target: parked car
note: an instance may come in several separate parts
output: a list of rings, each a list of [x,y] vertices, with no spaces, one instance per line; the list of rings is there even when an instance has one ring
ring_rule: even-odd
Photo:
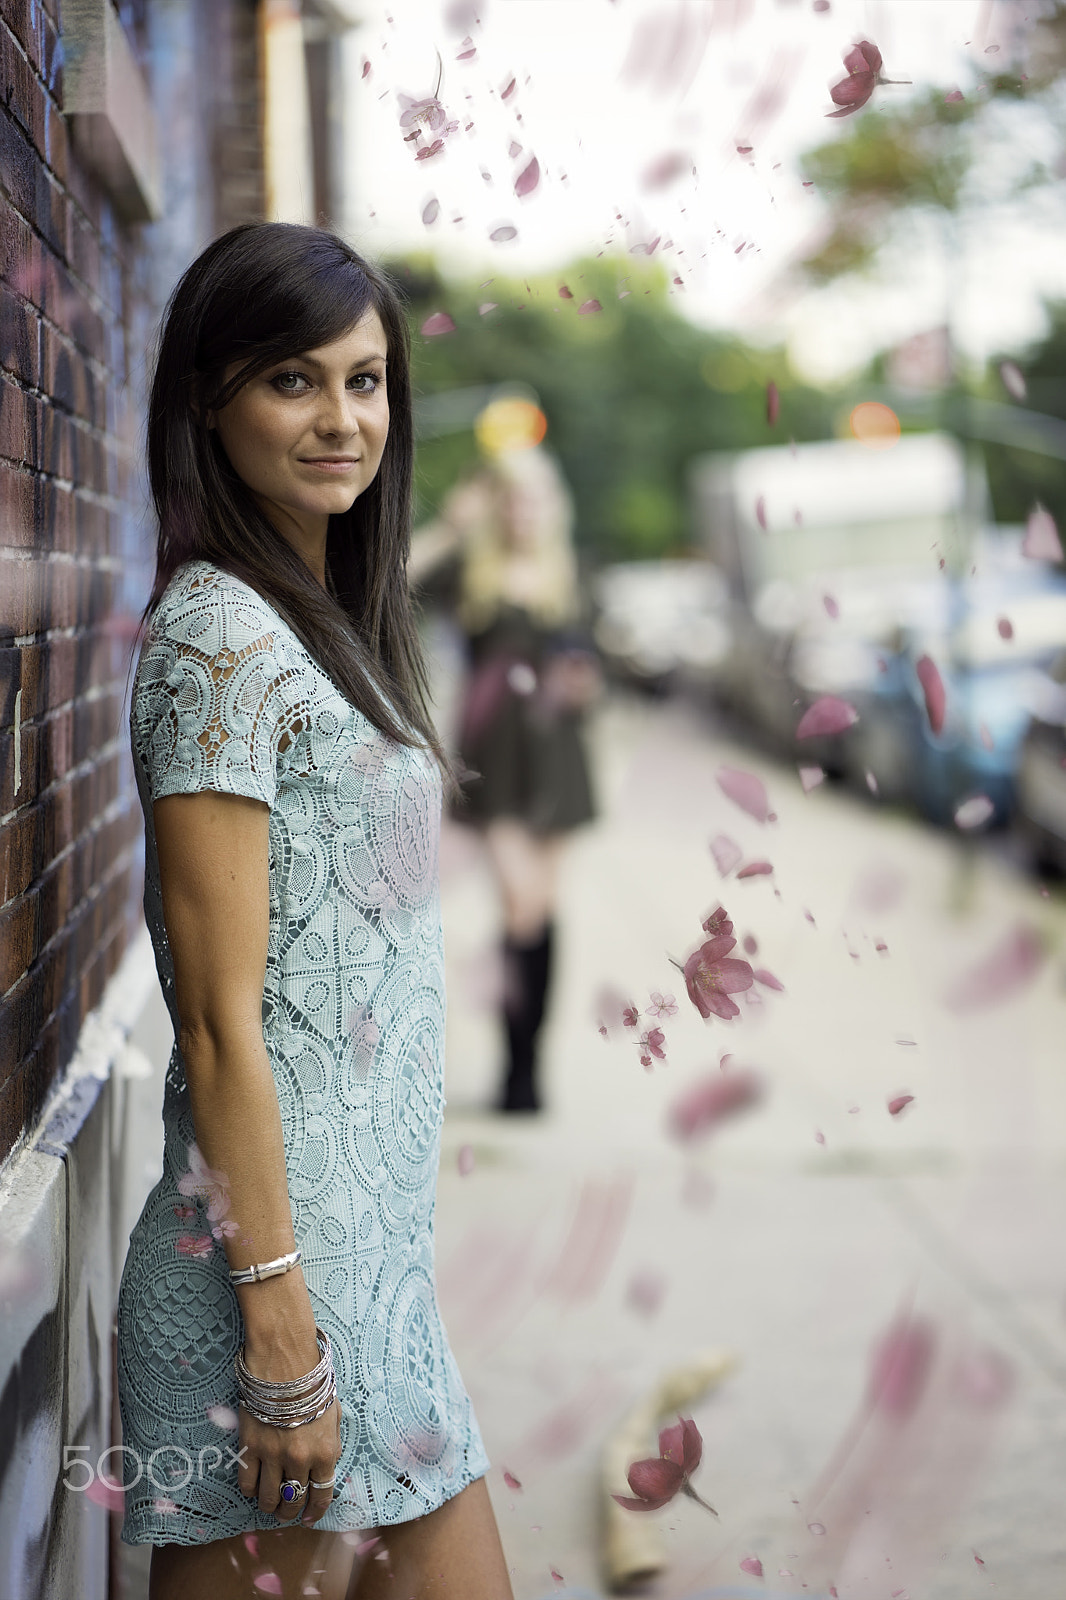
[[[1033,684],[1030,719],[1019,748],[1015,788],[1014,829],[1039,869],[1051,868],[1066,874],[1066,650],[1055,659],[1047,673]]]
[[[726,617],[726,585],[718,569],[703,559],[622,562],[602,569],[593,581],[594,612],[593,635],[606,663],[616,676],[650,690],[660,690],[684,681],[702,682],[731,648]]]
[[[948,585],[941,616],[902,627],[897,649],[884,658],[886,669],[854,700],[861,722],[847,732],[849,775],[856,783],[868,768],[892,798],[908,798],[931,820],[950,825],[960,803],[981,794],[991,802],[989,824],[1005,824],[1014,809],[1016,775],[1033,702],[1041,680],[1066,639],[1066,580],[1033,562],[1025,569],[1000,571],[956,588]],[[946,708],[942,730],[932,732],[917,664],[925,655],[933,659],[944,685]]]

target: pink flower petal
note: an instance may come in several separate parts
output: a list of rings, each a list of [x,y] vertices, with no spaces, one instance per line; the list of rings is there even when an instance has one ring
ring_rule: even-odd
[[[739,1564],[741,1570],[748,1574],[762,1578],[764,1574],[764,1570],[761,1560],[756,1557],[745,1557]]]
[[[658,1310],[666,1293],[667,1281],[663,1273],[653,1268],[646,1268],[635,1271],[630,1279],[626,1294],[626,1302],[631,1308],[649,1316]]]
[[[1006,640],[1011,640],[1014,635],[1013,625],[1009,618],[1005,616],[1000,616],[997,620],[997,631],[1000,637]]]
[[[809,793],[814,788],[824,781],[825,777],[824,769],[819,766],[806,766],[802,765],[798,768],[801,784],[805,793]]]
[[[858,721],[858,713],[851,704],[836,696],[826,695],[815,700],[802,717],[796,729],[796,739],[840,733]]]
[[[769,814],[769,801],[764,782],[755,775],[745,770],[723,765],[716,769],[716,780],[723,793],[758,822],[766,822]]]
[[[763,531],[767,531],[766,505],[765,496],[760,495],[756,498],[755,505],[755,514],[758,525]]]
[[[1027,386],[1025,378],[1018,366],[1013,361],[1003,361],[999,367],[999,373],[1004,386],[1014,399],[1021,401],[1027,397]]]
[[[753,876],[772,874],[773,870],[772,864],[766,860],[755,860],[748,863],[737,872],[737,880]]]
[[[928,719],[931,731],[936,735],[940,735],[944,723],[946,708],[946,694],[940,672],[930,655],[924,654],[916,662],[915,669],[923,691]]]
[[[426,204],[423,209],[421,219],[424,225],[429,226],[437,221],[440,213],[440,203],[436,198],[432,198]]]
[[[1029,515],[1022,545],[1022,554],[1029,558],[1058,562],[1063,559],[1063,552],[1057,528],[1053,517],[1038,501]]]
[[[447,312],[439,311],[432,314],[422,323],[420,331],[425,337],[432,337],[450,333],[455,331],[456,326],[453,319]]]
[[[602,311],[602,306],[598,299],[590,298],[582,303],[578,308],[578,314],[583,315],[592,314]]]
[[[899,1419],[911,1415],[920,1401],[928,1379],[935,1351],[936,1335],[932,1322],[925,1318],[903,1317],[892,1326],[876,1346],[872,1358],[868,1394],[869,1402]]]
[[[514,1492],[521,1492],[523,1487],[521,1481],[508,1470],[504,1470],[503,1475],[506,1486]]]
[[[766,414],[768,426],[774,426],[778,420],[780,405],[780,399],[778,387],[774,381],[770,380],[767,385],[766,396]]]
[[[273,1569],[264,1569],[259,1573],[253,1575],[253,1587],[260,1593],[280,1596],[284,1592],[281,1578]]]
[[[727,835],[717,834],[711,843],[710,848],[721,877],[725,877],[740,862],[743,853],[739,845]]]
[[[513,225],[507,224],[498,227],[491,232],[489,236],[490,242],[507,242],[517,237],[517,230]]]
[[[500,97],[502,101],[506,101],[516,91],[516,78],[512,76],[504,88],[500,91]]]
[[[754,979],[765,986],[784,993],[784,986],[767,968],[760,968],[753,971]]]
[[[762,1098],[763,1086],[757,1075],[749,1070],[742,1069],[726,1074],[718,1072],[701,1079],[674,1100],[668,1112],[668,1131],[679,1143],[687,1143],[706,1136],[724,1120],[754,1106]]]
[[[958,805],[954,813],[954,820],[959,829],[970,830],[980,827],[990,819],[994,813],[994,805],[990,798],[982,793],[970,797]]]
[[[485,315],[498,308],[497,303],[486,302],[479,305],[478,309],[480,315]]]
[[[540,180],[540,171],[538,159],[534,156],[515,181],[514,192],[520,198],[532,193],[538,185]]]
[[[566,284],[559,286],[558,293],[559,297],[568,300],[572,300],[574,297],[572,292]]]
[[[833,596],[826,593],[823,597],[823,604],[826,611],[829,616],[834,619],[839,618],[839,604]]]
[[[685,1475],[681,1464],[660,1458],[649,1458],[633,1463],[628,1470],[627,1477],[630,1487],[648,1509],[657,1509],[673,1498],[681,1487]]]
[[[475,1168],[475,1154],[472,1146],[468,1143],[462,1145],[459,1149],[457,1159],[457,1165],[460,1176],[467,1177]]]
[[[887,1101],[887,1107],[890,1114],[894,1117],[899,1115],[908,1104],[913,1103],[914,1096],[909,1094],[902,1094]]]
[[[945,1006],[956,1012],[963,1012],[1002,1002],[1012,997],[1030,983],[1044,962],[1046,952],[1041,935],[1035,927],[1019,922],[1000,941],[990,954],[959,977],[945,995]]]
[[[102,1473],[97,1473],[84,1491],[89,1500],[106,1510],[122,1514],[125,1510],[125,1498],[123,1488],[117,1481]]]
[[[957,88],[948,92],[944,97],[944,104],[962,103],[965,97],[961,90]]]

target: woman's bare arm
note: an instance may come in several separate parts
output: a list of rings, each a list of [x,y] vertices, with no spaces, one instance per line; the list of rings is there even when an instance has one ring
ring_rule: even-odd
[[[270,1260],[295,1249],[280,1110],[262,1029],[262,1003],[269,929],[269,809],[263,801],[205,791],[161,798],[153,806],[165,924],[173,962],[179,1034],[197,1143],[207,1166],[224,1174],[236,1233],[223,1241],[229,1265],[236,1268]],[[272,1381],[292,1380],[309,1372],[320,1360],[313,1309],[300,1264],[284,1274],[235,1289],[245,1324],[245,1357],[254,1375]],[[281,1468],[267,1461],[274,1443],[289,1454],[308,1449],[319,1464],[315,1477],[329,1477],[323,1468],[340,1450],[336,1405],[315,1422],[290,1431],[286,1441],[242,1412],[242,1443],[250,1442],[269,1482],[260,1481],[260,1506],[273,1511]],[[258,1474],[258,1460],[249,1480],[243,1470],[238,1479],[246,1494]]]

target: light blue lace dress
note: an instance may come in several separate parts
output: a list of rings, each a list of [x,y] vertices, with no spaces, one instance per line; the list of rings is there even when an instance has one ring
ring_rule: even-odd
[[[409,1520],[435,1509],[489,1469],[479,1429],[440,1320],[434,1283],[433,1220],[442,1118],[445,997],[438,871],[441,778],[432,755],[388,740],[340,694],[280,616],[249,585],[198,559],[179,568],[154,613],[133,682],[131,744],[146,828],[145,910],[161,982],[177,1035],[172,964],[162,916],[152,802],[164,796],[210,789],[258,798],[270,806],[269,945],[261,1016],[282,1118],[294,1231],[317,1323],[332,1340],[341,1418],[340,1491],[318,1528],[355,1530]],[[237,1488],[236,1384],[233,1361],[244,1327],[221,1239],[212,1236],[208,1196],[183,1193],[178,1181],[191,1170],[195,1134],[181,1055],[175,1042],[163,1090],[164,1170],[131,1234],[118,1301],[118,1391],[123,1425],[124,1541],[197,1544],[245,1531],[285,1525]]]

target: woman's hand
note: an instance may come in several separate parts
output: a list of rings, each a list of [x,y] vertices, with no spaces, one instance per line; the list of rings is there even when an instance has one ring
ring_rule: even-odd
[[[330,1508],[335,1488],[309,1489],[307,1495],[288,1503],[281,1499],[280,1484],[288,1477],[306,1485],[312,1477],[320,1483],[332,1477],[341,1453],[339,1403],[336,1399],[323,1415],[312,1422],[293,1428],[277,1428],[261,1422],[240,1406],[238,1414],[239,1422],[240,1464],[238,1472],[238,1487],[249,1499],[257,1495],[260,1512],[275,1514],[280,1520],[293,1521],[298,1517],[306,1524],[314,1524]]]

